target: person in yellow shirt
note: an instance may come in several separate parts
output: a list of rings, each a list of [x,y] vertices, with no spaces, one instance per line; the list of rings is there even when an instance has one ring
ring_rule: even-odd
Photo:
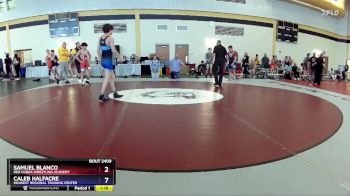
[[[261,63],[259,59],[258,54],[256,54],[256,56],[252,61],[250,67],[251,75],[254,79],[255,77],[256,72],[257,66],[258,68],[261,64]]]
[[[59,61],[59,70],[60,70],[58,78],[56,79],[56,83],[59,84],[59,81],[63,79],[62,78],[63,73],[65,74],[65,78],[66,82],[64,83],[69,84],[68,77],[68,69],[69,55],[70,53],[66,46],[67,45],[66,42],[63,42],[61,47],[58,49]]]

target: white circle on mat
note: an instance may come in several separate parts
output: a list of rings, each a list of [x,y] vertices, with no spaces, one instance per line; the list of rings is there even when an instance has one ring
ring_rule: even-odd
[[[145,89],[134,89],[118,91],[119,94],[123,95],[123,97],[118,99],[113,99],[113,93],[109,94],[109,98],[112,99],[125,102],[144,104],[163,105],[175,105],[196,104],[205,103],[217,101],[224,97],[222,94],[214,92],[203,90],[193,89],[171,88],[147,88]]]

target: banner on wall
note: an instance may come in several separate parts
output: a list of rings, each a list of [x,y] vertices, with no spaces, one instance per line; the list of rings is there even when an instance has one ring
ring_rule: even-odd
[[[127,31],[127,24],[125,23],[111,23],[111,25],[112,25],[114,29],[113,28],[113,32],[118,33],[126,33]],[[104,23],[100,23],[102,24],[94,24],[94,33],[103,33],[102,26],[103,28]]]
[[[217,35],[221,35],[238,36],[244,36],[244,28],[242,27],[226,26],[216,25],[215,28],[215,34]]]

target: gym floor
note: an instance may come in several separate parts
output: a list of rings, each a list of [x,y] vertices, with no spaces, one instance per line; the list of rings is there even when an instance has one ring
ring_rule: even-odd
[[[32,158],[36,157],[65,158],[108,157],[117,159],[117,185],[115,191],[104,195],[313,195],[350,195],[350,143],[348,139],[350,135],[350,83],[342,82],[324,82],[320,88],[310,88],[306,82],[244,79],[231,81],[225,80],[222,88],[214,88],[212,79],[185,78],[175,81],[168,79],[153,80],[145,78],[117,78],[116,86],[124,97],[117,101],[112,100],[103,104],[97,101],[102,80],[94,78],[91,86],[80,86],[74,81],[69,85],[49,84],[47,78],[37,82],[27,79],[19,81],[0,82],[0,172],[0,195],[96,195],[96,193],[41,193],[35,192],[11,193],[6,185],[6,158]]]

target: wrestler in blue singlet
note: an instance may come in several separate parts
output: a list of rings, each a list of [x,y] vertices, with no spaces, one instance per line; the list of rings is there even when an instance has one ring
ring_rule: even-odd
[[[102,55],[101,60],[101,64],[104,68],[109,70],[113,70],[115,66],[113,60],[113,55],[112,50],[110,46],[106,45],[106,39],[110,36],[107,36],[107,37],[103,39],[101,36],[100,41],[100,47]]]

